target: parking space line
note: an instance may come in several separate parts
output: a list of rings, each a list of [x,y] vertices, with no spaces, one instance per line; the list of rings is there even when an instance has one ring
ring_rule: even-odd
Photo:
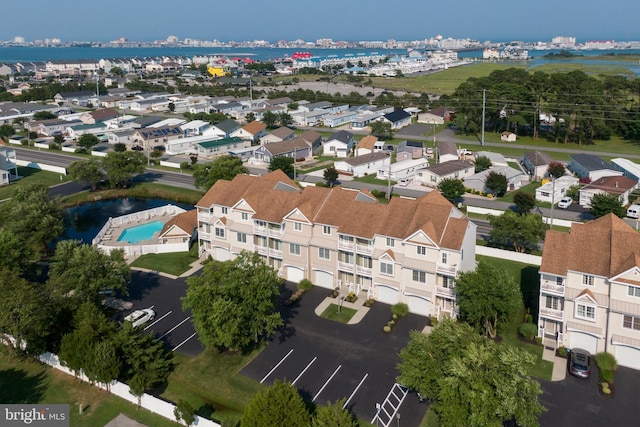
[[[261,383],[262,383],[276,370],[293,351],[293,349],[291,349],[272,369],[264,376],[260,382]]]
[[[174,327],[157,339],[160,340],[169,334],[180,326],[191,318],[189,316]]]
[[[157,323],[161,320],[166,317],[172,313],[172,310],[170,311],[161,317],[157,319],[152,323],[147,326],[143,329],[145,331]]]
[[[317,357],[314,357],[309,363],[296,378],[292,383],[292,385],[295,385],[298,380],[306,371],[312,364],[316,361]]]
[[[196,335],[195,331],[194,333],[182,342],[172,349],[172,351],[175,351],[184,344]]]
[[[368,377],[368,373],[366,373],[360,382],[348,398],[345,402],[342,408],[345,409],[348,404],[360,387],[366,379]]]
[[[312,402],[315,402],[316,399],[328,384],[336,374],[341,368],[342,365],[339,365],[333,373],[327,380],[315,396],[313,397]]]

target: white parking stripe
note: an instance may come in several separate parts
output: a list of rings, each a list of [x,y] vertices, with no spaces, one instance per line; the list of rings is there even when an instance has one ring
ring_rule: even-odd
[[[160,337],[157,339],[159,340],[163,338],[169,334],[180,326],[184,323],[190,319],[190,316],[188,317],[174,327],[168,331]]]
[[[276,370],[293,351],[293,349],[291,349],[272,369],[264,376],[260,382],[261,383],[262,383]]]
[[[312,402],[315,402],[316,399],[324,389],[331,380],[341,368],[341,365],[339,365],[333,373],[327,380],[322,387],[314,397],[313,396]]]
[[[292,385],[295,385],[298,380],[306,371],[315,361],[318,358],[316,357],[315,356],[303,370],[296,378],[292,383]]]
[[[366,379],[368,377],[368,373],[364,375],[364,376],[360,382],[354,390],[349,397],[345,402],[342,408],[345,409],[348,404],[360,387]]]
[[[172,311],[170,311],[161,317],[157,319],[152,323],[145,327],[143,330],[145,330],[145,331],[157,323],[161,320],[166,317],[172,313]]]
[[[185,343],[195,336],[196,335],[195,331],[194,333],[178,345],[171,350],[174,351],[175,351]]]

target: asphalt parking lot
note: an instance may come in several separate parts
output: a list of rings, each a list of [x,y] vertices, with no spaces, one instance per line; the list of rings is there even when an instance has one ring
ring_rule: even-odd
[[[271,384],[276,380],[284,380],[294,383],[305,399],[318,404],[325,404],[343,398],[347,400],[346,405],[358,418],[376,424],[377,404],[381,405],[379,426],[392,425],[419,426],[428,406],[419,402],[415,393],[406,393],[398,387],[394,387],[397,374],[396,365],[399,361],[398,353],[407,344],[409,330],[422,330],[427,322],[426,318],[411,314],[400,320],[391,333],[383,333],[382,328],[390,318],[390,306],[376,302],[360,323],[353,325],[346,325],[319,317],[313,311],[328,294],[329,290],[316,287],[306,293],[297,305],[288,310],[283,310],[285,325],[273,338],[263,352],[240,372],[261,383]]]

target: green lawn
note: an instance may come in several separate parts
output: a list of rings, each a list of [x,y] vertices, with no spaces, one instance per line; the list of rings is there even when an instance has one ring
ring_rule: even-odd
[[[356,314],[357,310],[344,306],[340,307],[336,304],[331,304],[322,312],[321,317],[336,321],[347,324],[352,317]]]
[[[144,268],[154,271],[158,271],[170,274],[175,276],[179,276],[191,268],[190,264],[197,260],[198,258],[189,252],[181,252],[177,253],[172,253],[150,254],[143,255],[136,259],[131,265],[133,267]]]
[[[9,185],[0,187],[0,200],[11,198],[14,192],[18,187],[36,184],[41,184],[49,187],[53,185],[56,185],[69,180],[67,176],[52,172],[26,167],[18,167],[18,175],[24,178],[13,182]]]
[[[387,186],[388,184],[387,180],[384,180],[378,179],[376,174],[373,174],[362,177],[353,178],[353,181],[361,182],[370,184],[374,184],[378,185]],[[390,185],[394,185],[398,182],[392,180]]]
[[[518,191],[529,194],[535,196],[535,192],[536,188],[540,187],[542,183],[534,181],[522,187],[516,191],[511,191],[503,196],[496,199],[499,201],[511,203],[514,203],[513,198],[514,194]],[[540,202],[535,202],[540,206]]]
[[[195,204],[204,195],[203,191],[182,188],[161,184],[146,182],[141,183],[135,183],[132,187],[125,189],[107,189],[94,192],[86,191],[67,197],[62,200],[64,206],[71,206],[91,201],[109,199],[122,197],[159,198],[171,200],[182,203]]]

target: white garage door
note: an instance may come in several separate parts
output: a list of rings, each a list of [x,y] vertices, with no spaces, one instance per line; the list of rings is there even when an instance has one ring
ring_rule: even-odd
[[[327,272],[321,271],[315,271],[315,285],[325,288],[332,289],[334,288],[334,278],[332,274]]]
[[[228,249],[219,247],[215,247],[215,259],[219,261],[226,261],[230,259],[230,254]]]
[[[377,285],[377,300],[383,303],[394,305],[398,302],[398,291],[394,288],[382,285]]]
[[[597,349],[598,339],[594,336],[576,331],[571,331],[571,348],[580,348],[588,351],[592,354],[597,354]]]
[[[640,349],[631,347],[623,346],[616,346],[615,356],[618,363],[618,365],[635,369],[640,369]]]
[[[298,283],[302,280],[304,279],[304,270],[297,267],[291,266],[287,266],[287,280],[293,282]]]
[[[426,298],[414,295],[407,295],[407,304],[409,308],[410,312],[424,316],[428,316],[431,312],[431,304]]]

